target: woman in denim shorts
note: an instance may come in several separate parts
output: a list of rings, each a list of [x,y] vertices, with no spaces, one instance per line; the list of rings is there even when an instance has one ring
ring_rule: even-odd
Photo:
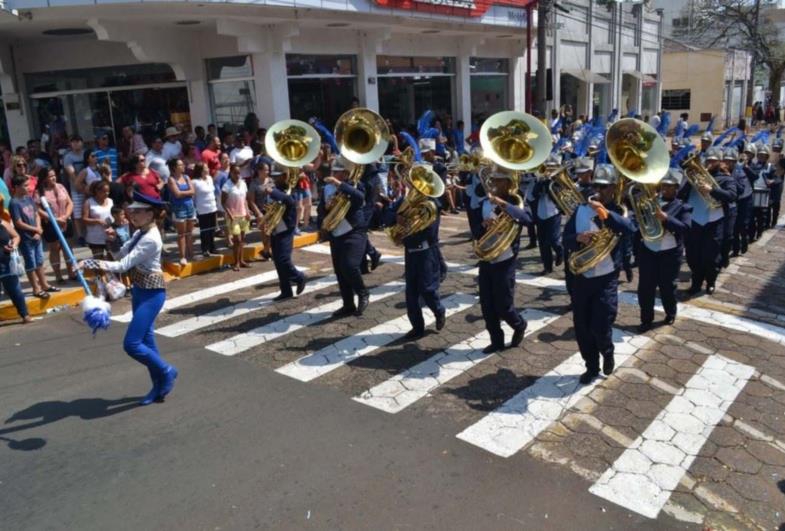
[[[194,186],[189,177],[185,173],[185,163],[179,159],[173,159],[167,162],[170,172],[170,176],[168,180],[168,187],[170,194],[173,219],[178,235],[178,248],[180,256],[180,265],[184,267],[193,256],[193,232],[196,215],[193,199],[195,191]]]

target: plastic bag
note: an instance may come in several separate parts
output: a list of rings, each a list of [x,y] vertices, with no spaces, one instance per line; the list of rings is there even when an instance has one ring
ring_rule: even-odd
[[[24,262],[22,258],[17,249],[13,249],[10,253],[9,270],[10,274],[18,276],[21,276],[25,274]]]

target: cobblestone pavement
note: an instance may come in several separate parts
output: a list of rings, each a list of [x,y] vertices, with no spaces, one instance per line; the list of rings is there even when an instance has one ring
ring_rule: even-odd
[[[243,273],[223,271],[170,283],[168,310],[158,318],[159,333],[205,347],[211,353],[332,389],[385,415],[393,414],[436,419],[453,427],[445,436],[458,438],[512,467],[534,457],[585,478],[585,489],[597,495],[597,506],[619,505],[638,515],[673,519],[715,529],[779,529],[785,521],[785,328],[785,285],[780,271],[785,267],[785,229],[771,230],[722,275],[716,294],[682,301],[677,322],[637,336],[638,314],[634,296],[636,283],[624,283],[616,329],[617,371],[588,388],[576,385],[581,370],[561,268],[547,277],[536,276],[541,267],[536,249],[521,251],[516,305],[526,309],[530,327],[522,347],[488,356],[479,352],[487,343],[476,294],[473,257],[463,216],[448,216],[442,221],[442,251],[452,270],[440,292],[452,301],[446,327],[415,342],[402,342],[401,335],[408,330],[403,296],[401,254],[381,233],[371,237],[386,256],[382,265],[365,279],[374,290],[372,303],[362,318],[331,319],[329,315],[339,304],[326,245],[295,250],[295,261],[311,278],[308,291],[298,298],[273,304],[277,283],[271,263],[258,263]],[[113,310],[122,319],[129,303],[120,301]]]

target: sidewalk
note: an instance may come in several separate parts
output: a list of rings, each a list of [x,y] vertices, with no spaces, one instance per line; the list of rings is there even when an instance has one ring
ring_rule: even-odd
[[[173,232],[165,232],[163,236],[164,241],[163,258],[163,268],[167,281],[174,280],[228,267],[233,264],[233,258],[224,238],[220,238],[216,241],[220,255],[207,258],[199,258],[182,267],[179,263],[179,255],[177,249],[177,235]],[[37,316],[53,311],[61,307],[80,303],[84,297],[84,291],[77,280],[69,281],[63,267],[65,282],[61,284],[56,284],[54,274],[49,265],[48,255],[45,251],[47,281],[53,286],[60,288],[60,292],[52,293],[49,299],[40,299],[32,295],[32,290],[26,276],[20,277],[30,315]],[[247,235],[244,257],[248,260],[255,260],[261,256],[263,249],[259,231],[255,229]],[[4,296],[0,303],[0,322],[20,319],[13,303]],[[317,231],[310,231],[295,237],[294,248],[303,247],[317,242],[319,237]],[[74,247],[73,251],[78,261],[92,256],[88,247]],[[194,229],[194,251],[199,251],[198,229]]]

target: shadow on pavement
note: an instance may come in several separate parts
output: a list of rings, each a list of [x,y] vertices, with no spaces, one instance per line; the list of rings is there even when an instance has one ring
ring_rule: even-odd
[[[87,421],[106,417],[127,411],[139,407],[138,403],[142,397],[126,397],[121,399],[108,400],[99,398],[79,399],[68,402],[62,401],[50,401],[38,403],[15,413],[5,421],[5,425],[21,421],[32,421],[25,424],[4,429],[0,429],[0,440],[8,442],[9,449],[25,451],[37,450],[45,446],[47,440],[39,438],[32,438],[21,440],[12,439],[4,436],[8,434],[26,430],[46,425],[71,417],[77,417]]]

